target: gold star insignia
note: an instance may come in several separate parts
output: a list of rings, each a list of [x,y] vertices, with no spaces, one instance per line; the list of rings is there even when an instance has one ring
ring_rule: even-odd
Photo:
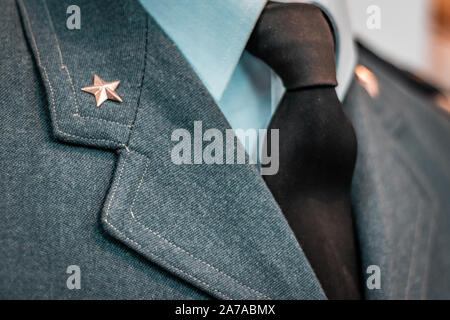
[[[102,80],[99,76],[95,74],[94,77],[94,85],[82,88],[81,90],[92,94],[95,96],[97,108],[105,101],[109,99],[114,101],[123,102],[119,95],[115,92],[116,88],[120,85],[120,81],[106,82]]]

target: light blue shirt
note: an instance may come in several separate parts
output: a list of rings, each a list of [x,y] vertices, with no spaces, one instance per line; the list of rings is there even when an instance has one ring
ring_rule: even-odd
[[[285,90],[280,79],[267,65],[244,50],[253,29],[267,1],[261,0],[140,0],[144,7],[176,44],[210,93],[233,129],[266,129],[275,110]],[[350,23],[346,14],[345,1],[327,0],[310,1],[305,0],[296,2],[311,2],[321,7],[328,15],[334,27],[337,40],[337,77],[340,84],[337,89],[338,97],[343,98],[351,79],[356,59],[355,50],[351,34]],[[250,157],[257,157],[258,138],[245,140],[245,135],[241,136],[237,134]]]

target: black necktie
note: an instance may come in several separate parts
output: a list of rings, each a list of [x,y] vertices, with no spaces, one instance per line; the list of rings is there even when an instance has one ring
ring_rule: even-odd
[[[265,181],[280,206],[329,299],[356,299],[361,298],[359,266],[351,214],[350,188],[356,157],[356,139],[353,128],[343,111],[335,91],[336,81],[333,34],[326,18],[318,7],[306,4],[289,4],[269,3],[264,10],[251,36],[247,48],[251,53],[266,62],[281,78],[287,90],[270,123],[269,129],[279,129],[279,170],[276,175],[264,176]],[[269,152],[271,149],[269,135],[266,141]]]

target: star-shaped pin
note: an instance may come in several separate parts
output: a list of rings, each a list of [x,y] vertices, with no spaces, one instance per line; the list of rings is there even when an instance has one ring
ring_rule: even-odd
[[[116,88],[120,85],[120,81],[106,82],[102,80],[99,76],[95,74],[94,77],[94,85],[82,88],[81,90],[92,94],[95,96],[96,102],[98,108],[102,103],[108,99],[114,101],[123,102],[119,95],[115,92]]]

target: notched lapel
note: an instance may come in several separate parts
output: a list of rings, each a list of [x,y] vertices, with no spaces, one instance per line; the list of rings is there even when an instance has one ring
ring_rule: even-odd
[[[121,92],[123,110],[108,101],[100,108],[88,109],[90,95],[83,96],[74,92],[67,77],[67,68],[71,68],[72,84],[81,84],[88,75],[76,74],[88,71],[73,69],[75,59],[67,58],[64,64],[50,63],[61,59],[54,32],[47,24],[46,9],[40,1],[19,0],[29,40],[47,90],[55,136],[64,141],[117,149],[119,154],[118,164],[102,213],[102,223],[109,233],[150,260],[191,284],[218,298],[227,299],[320,299],[325,297],[319,283],[280,210],[255,167],[250,165],[177,165],[171,161],[171,153],[174,143],[170,138],[175,129],[185,129],[193,135],[193,121],[202,121],[204,129],[214,128],[224,133],[229,126],[216,104],[176,47],[136,1],[127,2],[129,16],[122,17],[130,21],[145,14],[146,25],[134,24],[128,32],[147,35],[127,50],[137,58],[124,59],[122,68],[129,68],[131,72],[121,74],[121,87],[137,78],[141,81],[128,87],[130,94]],[[79,53],[95,52],[101,57],[108,57],[108,52],[117,48],[100,48],[93,42],[84,44]],[[87,119],[74,118],[73,96],[80,98],[78,104]],[[102,37],[117,37],[121,32],[112,28],[99,28]],[[101,19],[93,24],[115,19],[107,10]],[[64,46],[70,47],[71,38],[67,36],[60,47],[65,58]],[[112,68],[109,75],[101,77],[108,81],[118,80]],[[100,59],[98,63],[88,64],[106,68],[108,59]],[[98,1],[84,4],[90,6],[102,6]],[[51,1],[50,12],[59,2]]]

